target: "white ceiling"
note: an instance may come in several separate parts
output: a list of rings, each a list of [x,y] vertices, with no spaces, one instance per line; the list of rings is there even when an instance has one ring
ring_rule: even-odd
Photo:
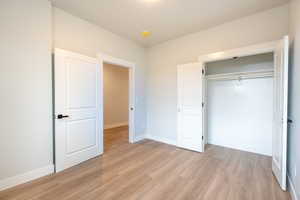
[[[114,33],[138,42],[145,46],[151,46],[186,34],[195,32],[246,16],[268,9],[282,5],[290,1],[288,0],[52,0],[54,6],[62,9],[72,14],[94,23]],[[143,38],[140,33],[145,30],[151,31],[151,36],[147,38]]]

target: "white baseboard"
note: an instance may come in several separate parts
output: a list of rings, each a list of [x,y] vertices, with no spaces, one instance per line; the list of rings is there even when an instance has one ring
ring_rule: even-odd
[[[146,135],[138,135],[140,136],[136,136],[134,139],[134,142],[138,142],[145,139],[146,137]]]
[[[177,146],[177,142],[175,140],[171,140],[167,138],[156,136],[149,134],[147,134],[146,137],[148,139],[163,143],[171,145]]]
[[[54,165],[50,165],[45,167],[40,168],[21,174],[11,177],[1,180],[0,181],[0,191],[16,186],[20,184],[25,183],[38,178],[54,173]]]
[[[104,129],[108,129],[115,128],[123,126],[128,126],[128,122],[120,122],[122,123],[117,123],[104,125]]]
[[[292,200],[298,200],[297,194],[293,183],[289,175],[287,176],[288,180],[287,179],[288,183],[288,190],[290,193]]]

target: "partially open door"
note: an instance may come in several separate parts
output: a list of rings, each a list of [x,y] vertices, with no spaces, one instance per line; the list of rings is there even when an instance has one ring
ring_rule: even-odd
[[[58,172],[92,158],[101,154],[103,150],[102,142],[102,137],[100,137],[100,128],[102,123],[100,120],[99,106],[100,102],[99,93],[101,85],[99,77],[100,71],[99,63],[97,59],[59,49],[55,49],[55,54],[55,160],[56,172]]]
[[[275,63],[274,82],[274,120],[273,131],[273,140],[272,169],[274,174],[280,185],[283,190],[286,190],[287,164],[287,126],[288,120],[287,116],[288,102],[288,62],[289,40],[287,35],[284,39],[279,41],[274,56]]]
[[[203,106],[202,102],[203,92],[202,86],[203,82],[202,66],[201,63],[192,63],[178,66],[178,127],[177,142],[177,146],[187,149],[199,152],[203,152],[203,127],[202,118],[203,112],[202,108]]]

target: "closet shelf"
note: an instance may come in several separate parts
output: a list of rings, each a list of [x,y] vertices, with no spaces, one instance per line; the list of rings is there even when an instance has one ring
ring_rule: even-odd
[[[274,71],[273,70],[270,70],[266,71],[257,71],[247,72],[229,73],[219,74],[209,75],[205,76],[205,79],[208,80],[232,80],[249,79],[258,78],[273,77],[274,73]]]

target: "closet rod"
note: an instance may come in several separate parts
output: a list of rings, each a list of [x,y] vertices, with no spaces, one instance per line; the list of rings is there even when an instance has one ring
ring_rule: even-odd
[[[204,77],[208,80],[234,80],[247,79],[264,78],[268,77],[272,77],[274,76],[274,72],[273,70],[271,71],[262,71],[250,72],[232,73],[222,74],[212,75],[208,75]]]

